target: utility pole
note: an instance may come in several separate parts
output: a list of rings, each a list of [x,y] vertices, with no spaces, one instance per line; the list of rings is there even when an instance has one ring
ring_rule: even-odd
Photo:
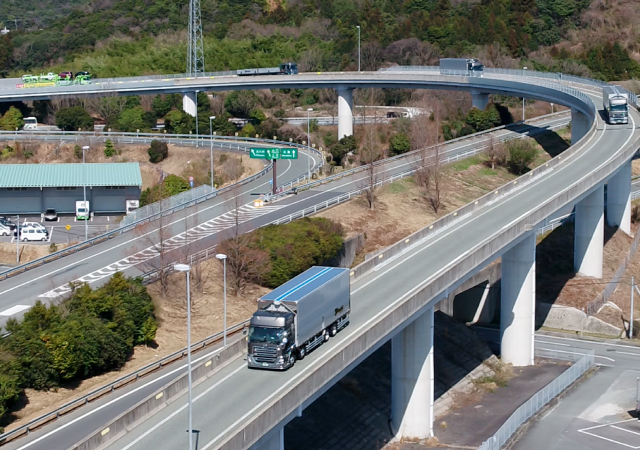
[[[188,45],[187,68],[187,73],[189,76],[196,77],[205,72],[205,66],[203,44],[202,24],[201,15],[201,9],[200,0],[190,0],[189,13],[189,25],[188,30],[189,38]]]
[[[630,313],[629,334],[629,339],[633,339],[633,331],[634,311],[634,290],[637,289],[637,288],[634,281],[634,277],[632,275],[631,282],[631,298]]]

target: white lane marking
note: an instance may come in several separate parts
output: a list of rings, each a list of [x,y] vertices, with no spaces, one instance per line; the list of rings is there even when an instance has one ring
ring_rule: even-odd
[[[186,409],[189,403],[185,403],[185,404],[175,411],[170,415],[155,425],[122,449],[123,450],[128,450],[140,441],[160,427],[170,420],[185,409]],[[232,372],[220,380],[203,392],[197,396],[193,399],[192,403],[196,402],[228,379],[233,376],[241,370],[246,369],[246,365],[242,365]]]
[[[11,316],[25,310],[26,309],[28,309],[32,306],[26,305],[16,305],[14,306],[1,312],[0,311],[0,316]]]
[[[551,342],[549,341],[544,341],[536,339],[536,342],[541,343],[555,345],[559,346],[572,347],[572,345],[568,344]]]
[[[618,427],[614,425],[611,425],[611,428],[613,428],[630,433],[635,434],[640,436],[640,433],[635,431],[629,430],[624,428]]]
[[[624,348],[627,349],[634,349],[634,347],[629,345],[616,344],[610,343],[602,342],[587,340],[573,338],[563,337],[545,335],[544,334],[545,338],[565,340],[584,343],[607,346]]]
[[[552,349],[540,347],[539,349],[544,350],[546,350],[554,352],[572,354],[584,356],[588,355],[585,353],[575,352]],[[599,358],[608,360],[612,362],[615,362],[615,360],[611,358],[597,355],[594,355],[595,358]]]
[[[633,356],[640,357],[640,353],[635,353],[619,351],[616,350],[615,353],[618,354],[622,354],[629,355]]]
[[[630,448],[635,450],[640,448],[640,446],[634,446],[627,444],[602,436],[582,430],[578,430],[578,432],[598,438],[626,447]]]
[[[91,411],[90,411],[66,424],[60,426],[46,434],[32,441],[17,449],[18,450],[23,450],[28,448],[34,444],[48,437],[97,412],[104,408],[113,404],[156,382],[173,375],[177,372],[186,368],[188,364],[185,364],[177,368],[136,388],[129,392],[115,398],[109,402]],[[192,365],[202,360],[209,358],[217,352],[223,349],[219,348],[208,353],[192,361]]]

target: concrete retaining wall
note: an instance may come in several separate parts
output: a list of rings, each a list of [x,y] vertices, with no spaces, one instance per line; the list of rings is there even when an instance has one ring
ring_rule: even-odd
[[[95,431],[86,438],[73,446],[72,450],[96,450],[106,447],[109,443],[125,434],[136,426],[140,422],[181,396],[188,388],[188,375],[186,371],[182,376],[166,385],[155,393],[151,395],[117,417],[105,426]],[[201,363],[192,370],[192,382],[194,386],[204,381],[230,362],[246,352],[247,345],[245,336],[241,336],[207,360]]]

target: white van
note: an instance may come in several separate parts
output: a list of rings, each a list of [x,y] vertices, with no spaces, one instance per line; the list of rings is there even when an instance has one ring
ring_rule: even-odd
[[[37,130],[37,119],[34,117],[26,117],[23,119],[24,123],[23,129],[26,130]]]
[[[90,202],[88,201],[76,201],[76,216],[77,220],[89,220],[90,216]]]
[[[20,230],[20,240],[25,242],[28,241],[47,241],[48,236],[42,229],[31,227],[25,227]]]

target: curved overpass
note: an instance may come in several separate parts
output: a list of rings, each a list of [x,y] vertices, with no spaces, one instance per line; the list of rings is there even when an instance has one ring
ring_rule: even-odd
[[[577,267],[589,272],[595,269],[590,257],[602,251],[603,185],[609,180],[609,195],[619,192],[608,212],[623,227],[627,210],[630,161],[638,146],[635,123],[640,117],[632,112],[632,126],[611,129],[598,117],[594,104],[599,98],[597,93],[591,98],[579,91],[561,84],[523,77],[513,80],[428,76],[413,73],[399,74],[331,74],[331,79],[320,80],[321,75],[294,78],[313,87],[329,86],[344,89],[355,87],[427,87],[497,93],[537,98],[570,106],[581,123],[579,143],[546,165],[446,217],[360,266],[353,273],[352,325],[329,344],[321,347],[303,363],[282,374],[248,371],[242,361],[236,361],[197,387],[202,392],[194,415],[204,448],[247,448],[271,430],[278,429],[355,365],[392,336],[394,350],[404,350],[404,360],[393,357],[394,425],[401,436],[428,436],[431,423],[430,401],[417,404],[410,399],[414,388],[430,398],[429,377],[432,373],[430,329],[434,304],[457,285],[499,256],[513,262],[511,272],[502,275],[507,287],[503,293],[503,353],[521,363],[516,353],[523,353],[527,362],[532,356],[532,272],[535,243],[532,233],[536,226],[561,208],[576,204]],[[113,444],[111,448],[174,448],[180,445],[185,416],[181,402],[175,402]],[[242,88],[235,80],[204,86],[202,80],[182,80],[178,89],[229,90],[232,83]],[[272,77],[268,80],[251,79],[243,82],[247,88],[284,87],[295,80],[277,80]],[[423,338],[422,345],[415,341],[416,336]]]

